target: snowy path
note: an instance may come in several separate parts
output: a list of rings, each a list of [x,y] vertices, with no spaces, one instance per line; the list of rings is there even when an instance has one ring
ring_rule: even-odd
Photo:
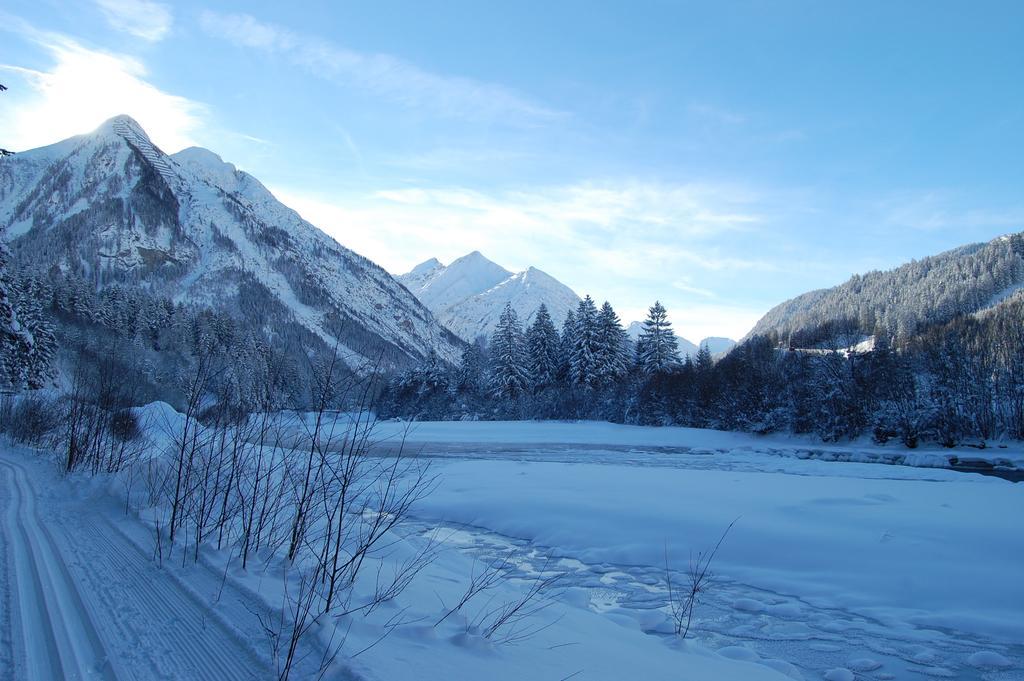
[[[795,679],[819,679],[831,669],[850,669],[858,679],[884,681],[911,678],[950,678],[971,681],[1016,681],[1024,677],[1019,668],[995,669],[971,663],[978,651],[994,651],[1011,660],[1024,661],[1024,645],[1009,645],[957,632],[910,626],[836,607],[824,607],[796,597],[717,577],[712,590],[700,606],[693,638],[725,657],[764,664]],[[533,581],[544,569],[566,573],[559,586],[566,590],[563,599],[568,606],[581,606],[656,637],[671,636],[663,567],[585,563],[558,550],[539,546],[477,527],[427,521],[412,522],[409,529],[430,536],[487,564],[510,556],[509,578]]]
[[[27,681],[58,679],[261,679],[273,676],[265,663],[251,647],[252,632],[238,632],[236,623],[253,620],[245,607],[246,596],[227,587],[222,590],[217,575],[199,566],[189,571],[187,586],[168,570],[159,569],[142,548],[109,519],[103,510],[41,494],[31,482],[39,476],[35,466],[7,456],[0,458],[0,503],[3,509],[2,570],[3,598],[0,602],[0,640],[12,654],[0,658],[0,678],[15,678]],[[210,601],[219,593],[221,601],[215,610]]]
[[[118,679],[90,615],[47,528],[39,522],[34,493],[22,468],[4,461],[0,463],[5,489],[4,535],[9,543],[6,600],[16,617],[4,618],[10,629],[9,639],[15,651],[14,668],[20,670],[19,679]]]

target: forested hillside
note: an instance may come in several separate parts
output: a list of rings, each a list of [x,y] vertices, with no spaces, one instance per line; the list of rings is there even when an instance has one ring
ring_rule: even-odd
[[[971,313],[993,306],[1024,285],[1024,234],[1016,234],[998,238],[988,243],[967,245],[935,256],[912,262],[889,271],[876,271],[854,276],[841,286],[809,292],[776,306],[761,319],[747,337],[769,336],[796,347],[809,347],[835,341],[845,345],[848,340],[877,333],[906,338],[932,325],[949,321],[958,315]]]

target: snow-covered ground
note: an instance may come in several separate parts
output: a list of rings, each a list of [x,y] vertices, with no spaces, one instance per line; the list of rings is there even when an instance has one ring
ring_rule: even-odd
[[[506,545],[518,546],[526,564],[536,564],[541,554],[573,567],[574,599],[626,627],[659,638],[668,630],[663,579],[666,547],[670,565],[684,570],[689,552],[709,549],[732,520],[739,518],[716,559],[717,583],[703,609],[697,635],[703,645],[740,659],[783,659],[805,678],[823,678],[830,670],[847,669],[859,678],[906,678],[914,674],[951,678],[1024,679],[1024,541],[1018,525],[1024,514],[1024,485],[986,476],[941,469],[949,450],[913,452],[920,467],[828,462],[829,452],[854,461],[883,460],[878,452],[907,450],[893,446],[812,445],[796,437],[759,438],[742,434],[591,423],[476,423],[418,423],[408,431],[408,441],[430,455],[455,459],[440,462],[441,487],[421,505],[420,516],[458,528],[454,541],[470,551],[494,551]],[[980,450],[1012,462],[1020,460],[1019,448]],[[381,437],[398,438],[404,424],[381,424]]]
[[[627,459],[629,454],[662,455],[646,459],[648,464],[689,467],[697,464],[677,455],[717,455],[729,458],[753,456],[761,462],[767,457],[779,457],[865,463],[882,463],[920,467],[945,468],[982,461],[999,469],[1024,471],[1024,445],[1018,442],[947,448],[929,444],[910,450],[895,440],[880,446],[865,438],[852,442],[824,443],[814,437],[783,434],[759,435],[737,432],[677,427],[632,426],[602,422],[523,421],[410,422],[390,419],[375,425],[375,435],[381,442],[393,444],[404,441],[429,453],[457,455],[464,450],[476,458],[481,450],[508,451],[519,449],[527,457],[549,461],[559,449],[575,452],[590,461],[594,451],[619,452]]]
[[[833,462],[799,452],[890,451],[865,444],[833,448],[791,438],[585,423],[421,423],[411,429],[407,441],[431,460],[438,482],[379,558],[385,572],[433,543],[436,556],[403,593],[368,616],[347,616],[315,630],[322,639],[345,635],[341,662],[328,678],[380,680],[425,679],[682,679],[691,680],[960,678],[999,681],[1024,678],[1024,539],[1018,526],[1024,514],[1024,485],[943,468]],[[201,564],[182,567],[180,548],[161,567],[154,563],[153,530],[137,518],[124,516],[117,481],[60,480],[53,468],[5,445],[0,456],[0,504],[5,520],[0,557],[0,678],[50,678],[33,660],[48,660],[85,678],[272,678],[267,640],[254,613],[267,613],[284,588],[279,562],[264,554],[245,571],[229,553],[206,550]],[[697,611],[691,639],[681,642],[672,634],[665,581],[666,559],[678,580],[692,551],[707,550],[736,518],[714,562],[714,582]],[[517,599],[541,578],[563,574],[511,637],[483,638],[480,623],[495,606]],[[455,614],[438,623],[466,590],[468,579],[495,562],[506,564],[499,584]],[[406,427],[390,421],[376,429],[386,454]],[[1013,460],[1019,449],[991,449]]]

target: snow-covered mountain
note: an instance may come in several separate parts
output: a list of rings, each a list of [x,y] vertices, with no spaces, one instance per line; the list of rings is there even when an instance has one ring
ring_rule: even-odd
[[[700,341],[700,346],[707,346],[709,351],[713,357],[719,357],[729,352],[737,343],[732,339],[721,337],[708,337]]]
[[[121,115],[106,122],[94,132],[0,160],[0,227],[17,263],[40,270],[55,268],[91,279],[99,286],[115,283],[133,284],[178,302],[229,310],[246,317],[253,310],[269,333],[296,325],[331,348],[336,341],[350,365],[381,357],[386,365],[404,365],[427,355],[432,348],[449,361],[457,359],[462,343],[436,321],[430,311],[382,268],[342,246],[278,201],[261,183],[206,149],[190,148],[169,156],[156,148],[135,120]]]
[[[513,273],[486,258],[477,250],[454,261],[446,267],[433,257],[417,266],[410,272],[397,277],[419,300],[438,315],[468,298],[485,292],[511,277]]]
[[[429,308],[444,325],[464,340],[471,341],[481,335],[490,336],[506,304],[511,303],[524,325],[529,324],[541,303],[546,305],[556,326],[560,327],[568,312],[576,307],[580,299],[572,290],[551,276],[533,267],[513,274],[475,251],[445,266],[433,257],[397,278]]]

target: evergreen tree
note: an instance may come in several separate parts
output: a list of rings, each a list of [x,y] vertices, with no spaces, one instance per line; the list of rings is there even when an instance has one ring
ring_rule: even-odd
[[[598,367],[599,341],[598,316],[598,310],[588,294],[579,304],[575,316],[575,321],[569,351],[569,379],[572,384],[590,388],[599,382]]]
[[[667,310],[657,301],[649,310],[648,318],[644,321],[644,329],[641,333],[636,348],[636,359],[639,369],[648,375],[653,374],[667,372],[680,363],[677,340],[667,316]]]
[[[420,390],[427,395],[435,395],[447,391],[449,383],[449,376],[447,367],[437,354],[432,347],[418,371],[419,377]]]
[[[26,386],[30,389],[42,388],[51,375],[51,371],[57,348],[56,334],[52,324],[43,311],[42,302],[45,298],[45,288],[39,280],[33,277],[19,278],[16,287],[17,291],[16,306],[17,315],[22,327],[31,339],[24,361]]]
[[[535,318],[526,335],[526,345],[529,373],[535,390],[541,390],[554,384],[557,379],[559,364],[560,339],[549,314],[546,305],[542,303],[538,309]]]
[[[529,383],[526,362],[523,334],[519,319],[511,304],[507,303],[495,329],[490,343],[491,363],[491,390],[496,397],[515,399],[524,393]]]
[[[629,366],[628,351],[628,336],[612,306],[606,301],[602,306],[597,317],[597,335],[596,372],[598,382],[604,385],[611,384],[626,374]]]
[[[709,373],[714,365],[714,361],[707,343],[702,343],[696,356],[695,364],[701,372],[705,372]]]
[[[457,393],[472,398],[480,397],[484,393],[487,357],[482,341],[478,340],[468,345],[461,355],[460,363],[455,375],[454,388]]]
[[[702,344],[693,363],[693,373],[695,388],[696,409],[694,426],[707,427],[714,421],[711,413],[713,404],[716,398],[715,366],[713,359],[707,344]],[[686,359],[690,361],[689,354]]]
[[[569,310],[563,323],[559,341],[559,359],[558,380],[564,384],[570,384],[570,359],[572,352],[572,345],[575,334],[576,321],[574,312]]]

